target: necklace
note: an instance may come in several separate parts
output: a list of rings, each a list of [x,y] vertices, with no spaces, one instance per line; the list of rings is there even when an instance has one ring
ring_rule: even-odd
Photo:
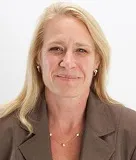
[[[82,134],[80,133],[76,133],[71,139],[66,141],[65,143],[61,142],[60,142],[55,139],[54,138],[52,133],[50,133],[50,136],[52,139],[63,147],[64,147],[73,140],[80,136]]]

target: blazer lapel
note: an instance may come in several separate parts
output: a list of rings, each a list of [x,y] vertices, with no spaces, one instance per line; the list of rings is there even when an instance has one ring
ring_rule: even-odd
[[[90,92],[89,97],[87,102],[86,113],[86,117],[85,130],[84,132],[82,146],[80,160],[88,160],[92,159],[97,160],[109,160],[110,158],[113,154],[115,150],[114,140],[113,135],[115,132],[115,128],[111,113],[107,105],[100,101],[97,97],[93,92]],[[107,137],[108,141],[105,141],[106,137]]]
[[[113,154],[115,150],[114,140],[112,140],[112,136],[115,132],[115,128],[113,119],[109,109],[107,105],[100,101],[97,97],[93,92],[90,92],[87,103],[86,110],[86,118],[84,134],[83,133],[83,138],[80,160],[91,160],[89,159],[98,160],[109,160],[110,158]],[[34,129],[34,132],[32,136],[27,138],[19,145],[19,149],[23,156],[26,160],[52,160],[49,132],[48,125],[48,119],[46,102],[43,94],[38,102],[38,103],[35,108],[28,117]],[[28,131],[27,128],[20,124],[22,128]],[[107,136],[109,139],[108,141],[104,141]]]
[[[38,103],[38,104],[33,112],[31,113],[29,117],[31,124],[32,124],[34,129],[34,133],[31,137],[27,138],[24,142],[20,144],[19,149],[23,156],[26,160],[45,160],[52,160],[50,142],[49,131],[48,126],[47,109],[45,100],[43,96],[42,97]],[[26,130],[28,129],[25,127],[21,125],[22,128]]]

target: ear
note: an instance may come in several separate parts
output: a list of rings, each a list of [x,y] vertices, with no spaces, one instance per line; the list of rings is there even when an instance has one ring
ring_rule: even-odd
[[[41,51],[39,52],[38,53],[36,57],[36,64],[41,66]]]
[[[98,69],[100,62],[100,57],[98,53],[96,53],[95,58],[94,70],[97,69]]]

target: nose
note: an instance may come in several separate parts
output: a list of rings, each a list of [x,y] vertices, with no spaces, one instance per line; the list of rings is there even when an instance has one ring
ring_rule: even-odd
[[[74,56],[72,52],[66,52],[66,53],[63,57],[63,58],[60,63],[60,66],[66,68],[67,69],[71,69],[76,67],[75,57]]]

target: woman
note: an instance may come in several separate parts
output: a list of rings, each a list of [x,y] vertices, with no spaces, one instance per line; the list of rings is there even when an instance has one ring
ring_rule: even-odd
[[[62,3],[55,3],[48,7],[42,15],[34,35],[30,49],[27,68],[25,84],[19,96],[13,101],[5,106],[5,110],[1,113],[0,126],[0,160],[56,160],[130,160],[136,160],[136,127],[135,123],[136,119],[136,112],[124,107],[108,96],[105,87],[105,78],[109,64],[109,48],[108,43],[95,19],[86,11],[78,6],[72,4]]]

